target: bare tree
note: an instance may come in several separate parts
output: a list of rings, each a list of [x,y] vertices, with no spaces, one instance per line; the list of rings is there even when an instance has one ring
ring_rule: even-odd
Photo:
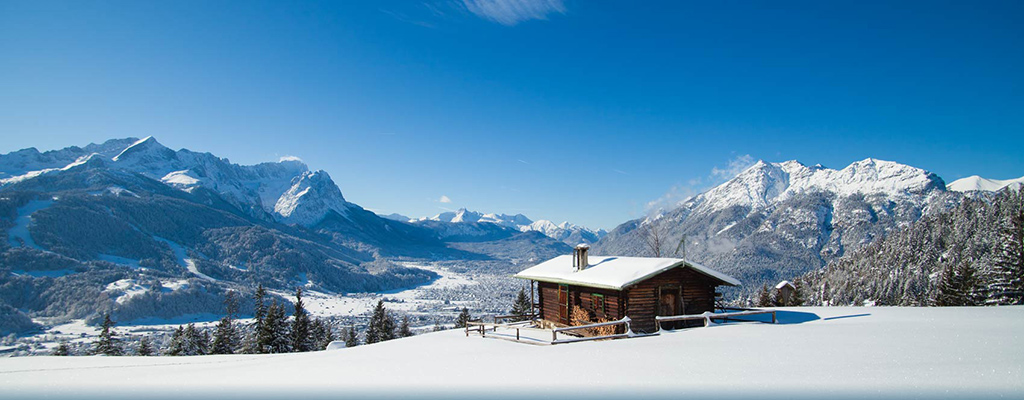
[[[652,220],[648,220],[640,224],[637,229],[638,234],[644,242],[649,252],[654,257],[661,257],[663,247],[667,239],[667,232],[665,226],[655,226],[655,222]]]

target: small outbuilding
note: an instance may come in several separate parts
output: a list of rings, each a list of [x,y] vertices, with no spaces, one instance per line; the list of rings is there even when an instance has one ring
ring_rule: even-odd
[[[616,320],[627,316],[632,320],[631,327],[634,331],[651,332],[657,330],[654,317],[714,312],[717,286],[740,286],[740,281],[725,274],[684,259],[674,258],[626,257],[611,256],[590,258],[587,254],[589,247],[581,243],[571,255],[560,256],[519,272],[514,277],[537,282],[537,298],[535,302],[539,307],[539,318],[545,323],[554,326],[570,326],[572,312],[576,307],[585,310],[593,322],[601,319]]]
[[[776,303],[779,304],[786,305],[790,304],[793,294],[796,290],[795,286],[790,282],[785,280],[778,283],[775,287],[776,291],[775,295]]]

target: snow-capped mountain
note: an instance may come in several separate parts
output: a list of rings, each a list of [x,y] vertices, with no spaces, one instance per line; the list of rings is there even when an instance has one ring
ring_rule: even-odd
[[[594,254],[613,255],[650,255],[652,251],[643,236],[659,235],[662,256],[679,254],[738,277],[748,285],[788,279],[806,271],[823,266],[826,262],[882,237],[889,231],[916,221],[925,213],[947,208],[956,201],[955,194],[946,191],[944,181],[933,173],[902,164],[868,158],[838,170],[819,166],[807,166],[796,161],[778,163],[758,162],[722,184],[645,218],[624,223],[611,232],[595,246]]]
[[[521,232],[538,231],[551,238],[573,245],[581,243],[595,243],[607,233],[604,229],[594,230],[567,222],[556,224],[547,220],[534,221],[522,214],[511,215],[507,214],[481,213],[461,208],[455,211],[441,213],[431,217],[425,217],[410,221],[416,223],[432,221],[450,224],[461,224],[463,226],[445,227],[442,236],[467,236],[493,234],[489,229],[480,229],[476,224],[491,224]]]
[[[95,318],[104,311],[123,321],[152,317],[170,318],[184,314],[219,312],[227,289],[247,293],[256,282],[273,289],[290,290],[297,286],[326,291],[376,291],[421,284],[437,276],[428,271],[394,265],[382,257],[388,255],[467,253],[448,249],[431,230],[384,219],[347,201],[326,172],[310,170],[294,158],[243,167],[208,153],[168,149],[151,137],[143,139],[118,139],[99,144],[42,152],[30,148],[0,156],[0,313],[13,313],[7,317]]]
[[[98,166],[140,174],[186,192],[202,187],[211,190],[252,217],[284,223],[311,226],[319,222],[332,212],[345,216],[352,205],[345,200],[340,190],[324,170],[310,171],[303,162],[295,160],[285,160],[249,166],[238,165],[208,153],[199,153],[185,149],[174,151],[162,145],[153,136],[142,139],[114,139],[99,145],[90,145],[83,148],[74,147],[41,153],[34,149],[28,149],[0,156],[0,187],[64,171],[89,163]]]
[[[1014,179],[1002,180],[988,179],[975,175],[968,177],[959,179],[947,185],[948,190],[960,192],[969,192],[976,191],[993,192],[998,191],[1005,187],[1013,185],[1019,187],[1024,184],[1024,177]]]

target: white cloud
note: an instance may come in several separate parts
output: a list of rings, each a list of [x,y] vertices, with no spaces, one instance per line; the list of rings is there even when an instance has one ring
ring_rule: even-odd
[[[462,0],[467,10],[480,17],[507,26],[512,26],[524,21],[533,19],[546,20],[548,15],[554,13],[564,14],[566,10],[562,0]]]
[[[727,166],[722,167],[714,166],[707,177],[698,177],[690,179],[684,184],[680,184],[671,188],[662,196],[647,203],[646,208],[648,213],[655,213],[662,209],[672,209],[691,198],[736,176],[756,162],[752,156],[746,154],[735,157],[727,162]]]
[[[447,196],[446,195],[442,195],[439,199],[438,202],[443,203],[450,203],[452,202],[450,198]]]
[[[755,163],[756,161],[753,157],[748,154],[744,155],[740,155],[729,161],[727,166],[723,168],[713,167],[710,175],[718,181],[723,182],[734,177]]]
[[[280,156],[279,162],[292,161],[303,162],[303,160],[296,156],[286,155],[281,157]]]

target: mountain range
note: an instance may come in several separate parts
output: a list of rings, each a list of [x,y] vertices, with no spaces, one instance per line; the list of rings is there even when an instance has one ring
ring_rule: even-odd
[[[407,219],[410,223],[419,224],[431,224],[436,228],[438,224],[432,224],[431,221],[449,224],[459,224],[441,230],[442,237],[453,236],[471,236],[475,235],[482,236],[493,234],[492,229],[485,228],[481,229],[481,224],[491,224],[521,232],[536,231],[572,246],[582,243],[592,244],[597,242],[608,233],[602,229],[594,230],[567,222],[556,224],[548,220],[540,220],[534,221],[522,214],[511,215],[507,214],[481,213],[461,208],[455,211],[441,213],[431,217],[425,217],[417,219]]]
[[[640,219],[629,221],[615,228],[595,246],[594,254],[652,255],[649,238],[657,237],[662,255],[680,255],[733,275],[745,283],[745,290],[791,278],[823,266],[828,262],[871,243],[891,231],[911,224],[925,215],[950,209],[964,197],[960,192],[947,190],[944,181],[933,173],[903,164],[868,158],[837,170],[816,165],[808,166],[796,161],[773,163],[759,161],[725,183]]]
[[[428,227],[386,219],[345,200],[338,186],[325,171],[313,171],[295,158],[244,167],[208,153],[170,149],[151,137],[108,140],[104,143],[44,152],[29,148],[0,156],[0,247],[0,307],[12,318],[95,319],[108,312],[118,321],[220,312],[223,294],[229,289],[247,293],[257,284],[288,291],[297,286],[328,292],[382,291],[422,284],[438,277],[434,272],[401,266],[388,261],[395,258],[477,260],[482,264],[509,264],[566,252],[567,245],[554,239],[513,231],[471,244],[459,245]]]
[[[641,218],[625,222],[609,232],[543,220],[534,221],[521,214],[480,213],[464,209],[416,219],[394,214],[383,217],[348,201],[326,171],[312,171],[295,157],[245,167],[208,153],[170,149],[149,137],[110,140],[103,143],[43,152],[30,148],[0,156],[0,299],[5,331],[31,329],[31,318],[95,320],[108,312],[118,321],[220,311],[224,292],[234,290],[247,294],[257,283],[284,291],[299,286],[331,293],[381,291],[421,284],[437,277],[433,272],[400,266],[388,260],[464,261],[482,271],[505,274],[570,251],[575,243],[591,243],[593,255],[683,256],[740,278],[747,291],[769,282],[793,278],[821,267],[929,216],[951,210],[969,198],[984,201],[995,189],[1019,188],[1023,179],[1000,181],[971,176],[948,184],[932,172],[890,161],[866,159],[837,170],[793,161],[774,163],[760,161],[720,185]]]

